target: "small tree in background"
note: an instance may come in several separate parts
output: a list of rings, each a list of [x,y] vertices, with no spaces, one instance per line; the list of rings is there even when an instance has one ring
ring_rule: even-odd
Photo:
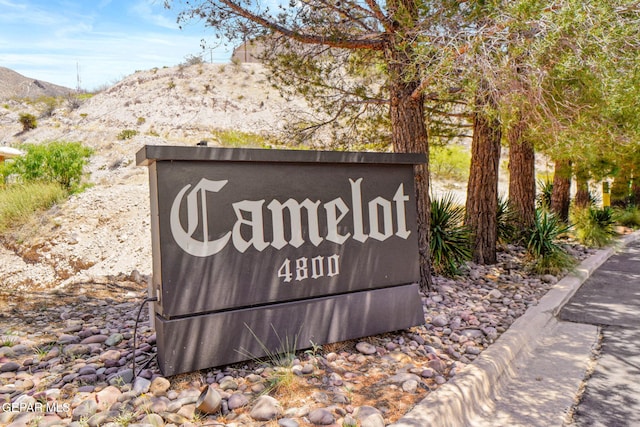
[[[24,182],[42,181],[57,182],[69,192],[73,192],[79,188],[84,170],[89,158],[92,153],[92,149],[77,142],[54,141],[47,144],[37,145],[28,145],[22,148],[27,152],[24,156],[16,158],[11,168],[13,173],[17,174]]]
[[[27,113],[21,113],[19,116],[19,121],[23,127],[23,132],[27,132],[28,131],[36,128],[37,126],[37,121],[35,116],[31,114]]]

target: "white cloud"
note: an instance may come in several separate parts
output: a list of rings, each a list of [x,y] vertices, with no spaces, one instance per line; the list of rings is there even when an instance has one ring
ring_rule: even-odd
[[[141,19],[156,26],[171,29],[177,29],[178,25],[174,19],[167,16],[157,10],[165,10],[155,0],[139,0],[130,9],[132,13],[136,15]]]
[[[54,34],[57,39],[65,39],[72,36],[76,35],[80,35],[92,32],[93,26],[88,23],[79,22],[72,25],[66,25],[60,28],[56,29]]]
[[[21,9],[23,10],[27,8],[27,7],[28,6],[23,3],[17,3],[7,0],[0,0],[0,5],[16,9]]]

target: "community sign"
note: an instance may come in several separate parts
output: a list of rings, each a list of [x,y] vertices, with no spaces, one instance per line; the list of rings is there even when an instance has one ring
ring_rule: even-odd
[[[304,348],[407,328],[425,322],[418,290],[419,269],[413,165],[425,162],[424,154],[366,153],[243,149],[203,147],[144,146],[137,154],[137,164],[149,166],[153,268],[150,296],[159,298],[153,305],[160,368],[166,376],[260,357],[271,352]]]

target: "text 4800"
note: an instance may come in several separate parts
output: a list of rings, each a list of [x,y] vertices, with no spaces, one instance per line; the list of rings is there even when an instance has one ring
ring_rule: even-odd
[[[277,276],[285,283],[297,281],[303,281],[308,279],[313,280],[325,277],[334,277],[340,273],[339,256],[337,253],[330,256],[317,256],[312,258],[304,257],[293,259],[286,258],[277,271]]]

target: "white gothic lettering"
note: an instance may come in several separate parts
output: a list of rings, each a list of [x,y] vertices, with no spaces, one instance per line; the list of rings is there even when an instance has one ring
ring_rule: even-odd
[[[341,245],[351,238],[362,243],[366,242],[369,238],[380,241],[384,241],[394,236],[406,240],[411,232],[407,229],[405,205],[409,200],[409,196],[404,192],[404,184],[400,183],[391,201],[380,196],[365,202],[362,197],[362,189],[363,178],[349,179],[351,195],[350,206],[340,197],[323,203],[319,200],[312,201],[308,198],[300,202],[291,198],[282,203],[274,199],[265,205],[271,217],[272,231],[272,242],[265,241],[264,228],[265,200],[243,200],[232,203],[235,221],[231,230],[215,240],[207,240],[209,226],[207,222],[208,193],[217,193],[227,185],[228,180],[216,181],[203,178],[191,189],[191,185],[184,186],[174,199],[170,213],[170,228],[176,242],[186,252],[193,256],[204,257],[215,255],[224,249],[230,242],[237,251],[244,253],[251,247],[260,252],[270,246],[278,250],[288,245],[298,248],[305,243],[303,231],[302,208],[307,212],[307,235],[308,242],[317,247],[325,240]],[[347,232],[339,229],[339,225],[349,214],[352,219],[353,229]],[[186,194],[186,228],[182,223],[179,212]],[[285,238],[285,209],[289,212],[290,239]],[[203,241],[193,237],[199,225],[199,219],[204,219],[202,226]],[[322,236],[319,224],[319,217],[323,213],[327,228]],[[369,234],[365,233],[365,217],[369,220]]]

